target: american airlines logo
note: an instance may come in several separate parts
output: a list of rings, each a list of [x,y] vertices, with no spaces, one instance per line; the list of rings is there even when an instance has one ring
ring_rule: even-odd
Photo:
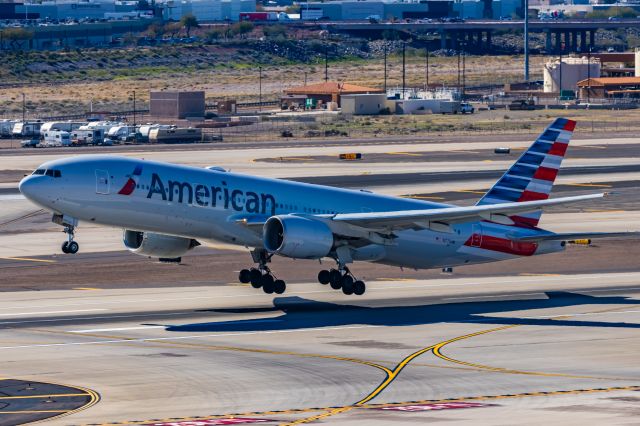
[[[157,173],[152,173],[152,179],[147,198],[152,199],[154,195],[158,196],[164,201],[183,203],[205,207],[218,207],[251,213],[275,215],[276,201],[273,195],[265,193],[259,193],[230,188],[225,181],[221,181],[220,186],[199,184],[170,180],[165,183]]]
[[[137,180],[142,172],[142,165],[137,165],[131,175],[128,175],[128,180],[118,193],[118,194],[123,195],[131,195],[136,188],[137,184],[138,184]]]

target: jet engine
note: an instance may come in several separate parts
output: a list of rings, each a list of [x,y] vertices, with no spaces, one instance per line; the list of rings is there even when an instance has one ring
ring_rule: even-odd
[[[162,234],[144,232],[129,230],[125,230],[123,237],[124,244],[131,252],[140,255],[160,258],[161,261],[180,261],[181,256],[196,246],[201,245],[196,240],[187,238],[178,237]]]
[[[293,258],[314,259],[318,259],[327,256],[333,247],[334,241],[333,234],[329,227],[324,223],[320,221],[292,215],[280,215],[269,218],[264,225],[263,230],[263,237],[264,247],[270,252]]]

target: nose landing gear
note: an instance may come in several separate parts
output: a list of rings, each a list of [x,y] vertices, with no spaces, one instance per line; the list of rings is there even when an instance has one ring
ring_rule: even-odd
[[[286,285],[285,281],[276,278],[266,264],[270,261],[273,255],[269,255],[265,250],[255,250],[251,252],[254,259],[258,264],[258,268],[242,269],[239,274],[239,281],[242,283],[251,283],[252,288],[262,288],[266,294],[283,294],[286,289]]]
[[[79,244],[74,240],[75,232],[75,228],[77,225],[77,220],[60,215],[54,214],[51,221],[64,227],[63,231],[67,236],[67,241],[64,242],[61,247],[63,253],[68,254],[76,254],[79,249]]]

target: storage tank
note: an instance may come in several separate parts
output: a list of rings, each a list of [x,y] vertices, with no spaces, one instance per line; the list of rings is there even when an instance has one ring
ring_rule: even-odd
[[[600,77],[601,69],[601,64],[599,58],[590,58],[590,63],[588,57],[562,57],[562,65],[559,58],[548,61],[544,66],[544,81],[543,90],[547,93],[558,93],[560,89],[560,76],[562,73],[562,90],[566,90],[577,91],[577,82],[590,78],[596,78]]]

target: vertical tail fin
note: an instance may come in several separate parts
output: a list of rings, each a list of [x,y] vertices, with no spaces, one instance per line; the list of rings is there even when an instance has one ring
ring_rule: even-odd
[[[511,167],[482,198],[478,201],[477,205],[543,200],[548,198],[570,141],[576,122],[563,118],[557,118],[520,157]],[[537,226],[543,211],[539,211],[511,218],[517,224],[523,226]]]

